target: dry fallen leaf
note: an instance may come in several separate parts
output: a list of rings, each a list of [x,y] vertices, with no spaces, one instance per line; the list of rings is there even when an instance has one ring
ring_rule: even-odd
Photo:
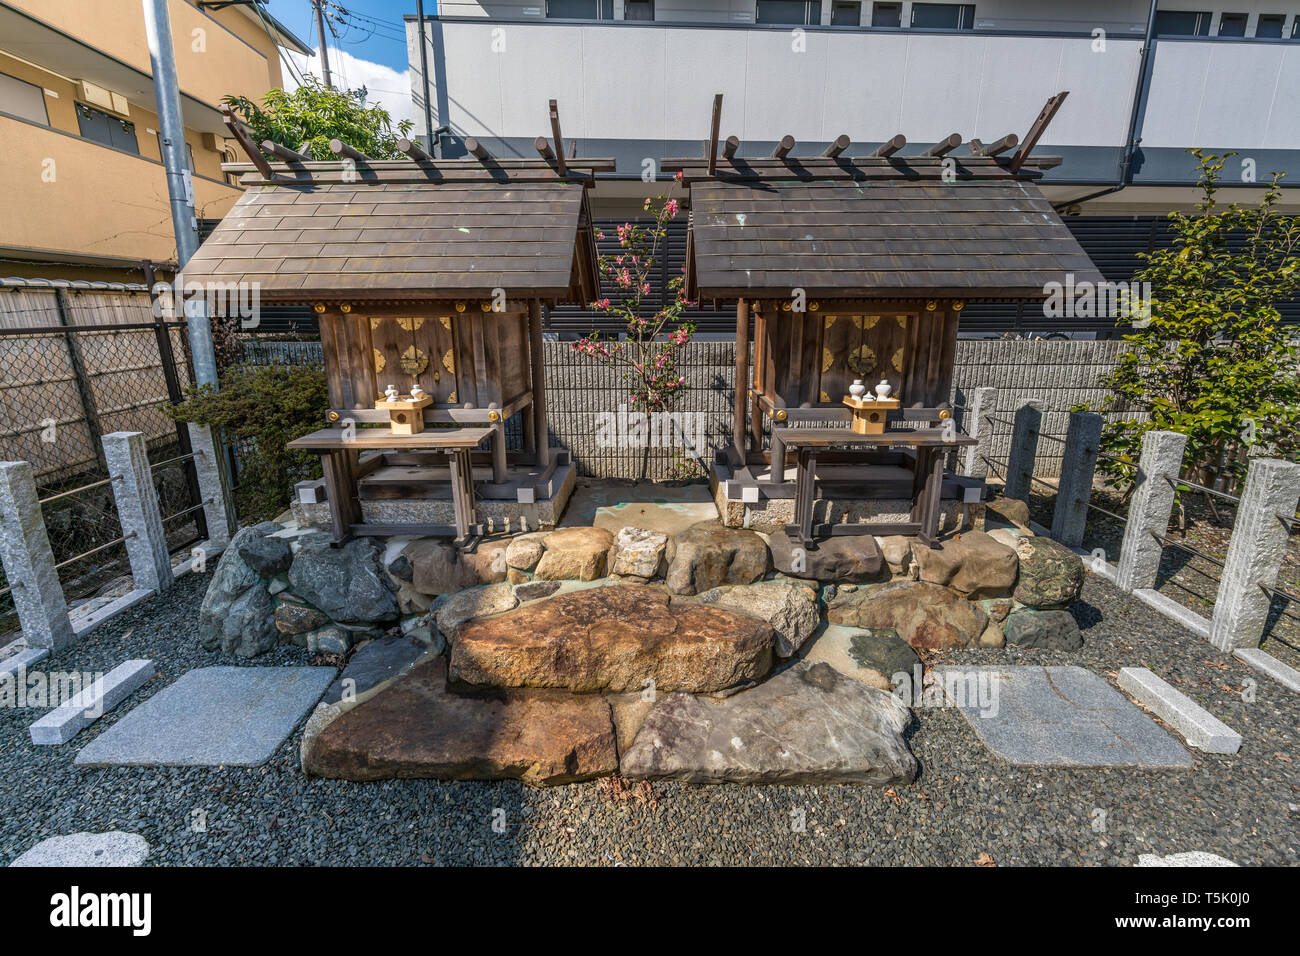
[[[977,857],[975,861],[975,866],[988,867],[994,867],[997,865],[991,856],[985,852],[981,852]]]

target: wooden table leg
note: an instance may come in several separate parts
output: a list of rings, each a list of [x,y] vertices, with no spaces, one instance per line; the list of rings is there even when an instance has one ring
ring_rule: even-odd
[[[816,450],[801,447],[798,453],[796,481],[796,493],[794,509],[794,521],[802,546],[807,549],[812,549],[815,545],[812,532],[813,509],[815,493]]]
[[[931,448],[919,448],[917,456],[917,478],[923,482],[917,502],[917,518],[922,526],[918,536],[922,542],[932,548],[939,548],[938,531],[941,506],[944,456],[941,449]]]
[[[330,506],[332,531],[335,544],[342,544],[351,537],[351,528],[356,514],[355,501],[356,490],[351,483],[351,469],[347,451],[333,451],[322,455],[323,474]]]
[[[457,536],[454,541],[459,548],[467,547],[477,532],[476,506],[474,493],[471,452],[467,449],[457,449],[448,452],[448,456]]]

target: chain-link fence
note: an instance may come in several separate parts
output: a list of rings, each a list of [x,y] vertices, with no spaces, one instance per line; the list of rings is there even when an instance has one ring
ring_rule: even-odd
[[[197,480],[192,465],[187,430],[166,415],[164,407],[179,400],[191,380],[184,323],[155,319],[148,294],[140,286],[96,292],[19,283],[0,287],[0,459],[29,461],[35,477],[46,527],[64,591],[71,603],[94,595],[130,572],[100,438],[115,431],[138,431],[145,436],[170,546],[178,550],[205,536]],[[17,627],[7,582],[0,573],[0,635]]]

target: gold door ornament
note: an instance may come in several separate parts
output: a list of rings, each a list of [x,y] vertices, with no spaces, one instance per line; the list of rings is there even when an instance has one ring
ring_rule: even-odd
[[[374,370],[377,374],[382,372],[386,366],[386,360],[380,349],[372,349],[373,353]]]
[[[422,351],[413,345],[403,352],[400,358],[400,365],[404,373],[412,377],[416,377],[423,373],[428,367],[428,356]]]

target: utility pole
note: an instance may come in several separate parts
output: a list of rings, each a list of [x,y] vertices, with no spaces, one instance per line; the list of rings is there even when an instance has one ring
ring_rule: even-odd
[[[425,38],[425,20],[422,0],[417,0],[417,12],[420,52],[421,75],[423,88],[420,95],[423,101],[427,140],[426,148],[431,155],[440,156],[440,151],[435,149],[431,106],[429,99],[429,88],[428,65]]]
[[[317,28],[319,39],[324,80],[327,87],[333,89],[328,56],[328,50],[325,31],[325,20],[322,8],[322,0],[311,0],[315,12]]]
[[[147,40],[151,63],[172,221],[177,251],[177,290],[174,298],[180,302],[181,271],[197,250],[199,243],[192,177],[188,165],[171,28],[166,0],[142,0]],[[204,298],[198,297],[184,305],[196,383],[217,385],[217,374],[213,344]]]

